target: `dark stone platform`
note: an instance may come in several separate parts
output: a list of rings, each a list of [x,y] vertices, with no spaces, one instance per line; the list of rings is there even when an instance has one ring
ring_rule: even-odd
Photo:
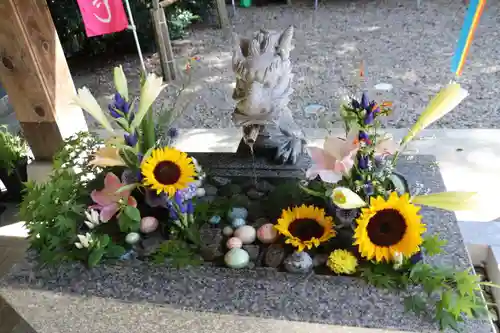
[[[10,270],[10,274],[0,281],[0,293],[39,333],[72,332],[177,332],[305,332],[350,332],[354,333],[397,332],[439,332],[438,327],[428,319],[405,313],[403,303],[404,293],[374,288],[358,278],[323,276],[304,276],[278,272],[267,268],[235,270],[205,266],[180,270],[152,265],[139,261],[109,265],[101,265],[89,272],[80,264],[69,264],[56,268],[39,268],[28,258]],[[467,268],[472,266],[453,213],[423,207],[422,212],[430,234],[437,232],[447,239],[446,254],[426,259],[435,263]],[[406,176],[411,187],[420,182],[434,193],[445,189],[433,157],[419,156],[406,161],[402,157],[398,171]],[[197,156],[200,163],[221,175],[229,176],[235,172],[248,173],[252,167],[245,164],[237,168],[235,160]],[[493,328],[489,320],[481,321],[466,321],[463,332],[492,333]],[[281,174],[298,171],[299,166],[278,166],[274,172]],[[257,162],[256,169],[259,173],[267,172],[264,163]]]

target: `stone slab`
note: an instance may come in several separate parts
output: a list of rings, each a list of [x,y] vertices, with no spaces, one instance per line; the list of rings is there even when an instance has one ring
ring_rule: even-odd
[[[282,331],[305,332],[316,332],[312,327],[324,327],[323,332],[383,332],[389,330],[417,332],[439,332],[437,326],[428,320],[404,312],[403,301],[404,294],[375,288],[356,278],[323,276],[303,276],[276,272],[265,268],[254,270],[231,270],[207,265],[200,267],[179,270],[167,267],[160,267],[137,261],[112,265],[102,265],[90,271],[77,263],[62,265],[56,268],[38,267],[30,258],[16,265],[0,283],[0,294],[40,333],[70,332],[83,330],[95,332],[182,332],[180,321],[189,332],[269,332],[269,321],[282,323]],[[425,259],[431,263],[442,264],[463,268],[472,266],[453,213],[424,208],[422,212],[430,233],[438,232],[447,239],[446,254]],[[407,177],[410,184],[423,183],[425,187],[435,192],[443,190],[443,182],[433,158],[428,156],[419,156],[408,161],[402,160],[398,170]],[[494,332],[491,323],[487,321],[466,321],[464,332],[487,333]],[[240,329],[234,329],[244,316],[247,324]],[[295,325],[303,325],[301,329],[293,329]]]

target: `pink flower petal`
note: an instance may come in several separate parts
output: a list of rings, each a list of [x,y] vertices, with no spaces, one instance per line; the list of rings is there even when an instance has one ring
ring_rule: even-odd
[[[100,213],[100,218],[102,222],[108,222],[119,210],[119,206],[117,203],[113,203],[104,207],[103,207]]]
[[[314,165],[306,171],[306,177],[308,180],[312,180],[316,178],[318,175],[318,171],[319,169]]]
[[[347,142],[345,139],[343,139],[336,137],[329,137],[325,139],[324,146],[324,151],[336,159],[339,160],[343,158],[345,149]]]
[[[91,193],[91,197],[94,202],[100,206],[106,206],[114,202],[110,196],[108,195],[103,191],[101,191],[93,190]]]
[[[318,173],[322,181],[329,183],[334,184],[341,180],[342,179],[342,175],[333,171],[329,170],[319,170]]]
[[[325,154],[324,150],[320,148],[311,146],[310,147],[306,147],[309,153],[314,164],[318,166],[326,167]]]
[[[136,199],[132,196],[129,196],[128,198],[127,205],[134,207],[137,207],[137,203]]]
[[[105,177],[104,182],[104,190],[109,193],[113,193],[117,191],[121,186],[122,188],[122,184],[120,180],[114,173],[110,172],[108,172]]]

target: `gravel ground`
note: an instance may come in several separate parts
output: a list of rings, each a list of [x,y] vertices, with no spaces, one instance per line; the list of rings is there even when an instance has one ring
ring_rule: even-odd
[[[234,30],[240,34],[248,34],[260,28],[282,30],[292,23],[295,28],[294,49],[291,54],[294,67],[294,92],[291,104],[296,120],[304,127],[321,127],[317,115],[305,114],[305,106],[317,103],[326,106],[328,114],[335,120],[338,116],[338,101],[346,93],[346,87],[355,77],[361,58],[365,62],[370,86],[383,82],[392,84],[394,89],[383,97],[394,101],[395,113],[387,124],[392,127],[406,127],[413,123],[432,95],[451,79],[450,62],[466,8],[461,0],[423,0],[419,10],[416,1],[366,1],[322,0],[316,13],[311,2],[296,2],[290,7],[286,5],[271,5],[262,7],[238,8],[237,15],[233,18]],[[183,94],[177,108],[184,111],[176,124],[180,127],[230,127],[233,104],[231,96],[234,77],[231,68],[230,43],[222,38],[222,31],[210,28],[194,28],[187,44],[177,55],[199,55],[201,59],[194,71],[190,89]],[[452,113],[436,123],[433,127],[456,128],[500,128],[500,104],[496,100],[500,85],[500,31],[500,7],[498,2],[489,2],[481,20],[462,76],[459,81],[470,92],[470,96]],[[111,94],[112,85],[111,68],[88,68],[84,71],[73,71],[76,87],[86,85],[101,95]],[[128,57],[123,64],[128,72],[134,72],[138,62],[134,57]],[[147,55],[149,69],[159,71],[157,55]],[[168,101],[174,90],[169,88],[159,99]]]

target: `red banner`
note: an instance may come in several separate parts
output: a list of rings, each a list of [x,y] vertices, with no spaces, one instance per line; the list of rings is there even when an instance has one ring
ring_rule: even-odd
[[[90,37],[113,33],[125,30],[128,26],[128,20],[123,5],[122,0],[77,0],[82,16],[87,36]]]

